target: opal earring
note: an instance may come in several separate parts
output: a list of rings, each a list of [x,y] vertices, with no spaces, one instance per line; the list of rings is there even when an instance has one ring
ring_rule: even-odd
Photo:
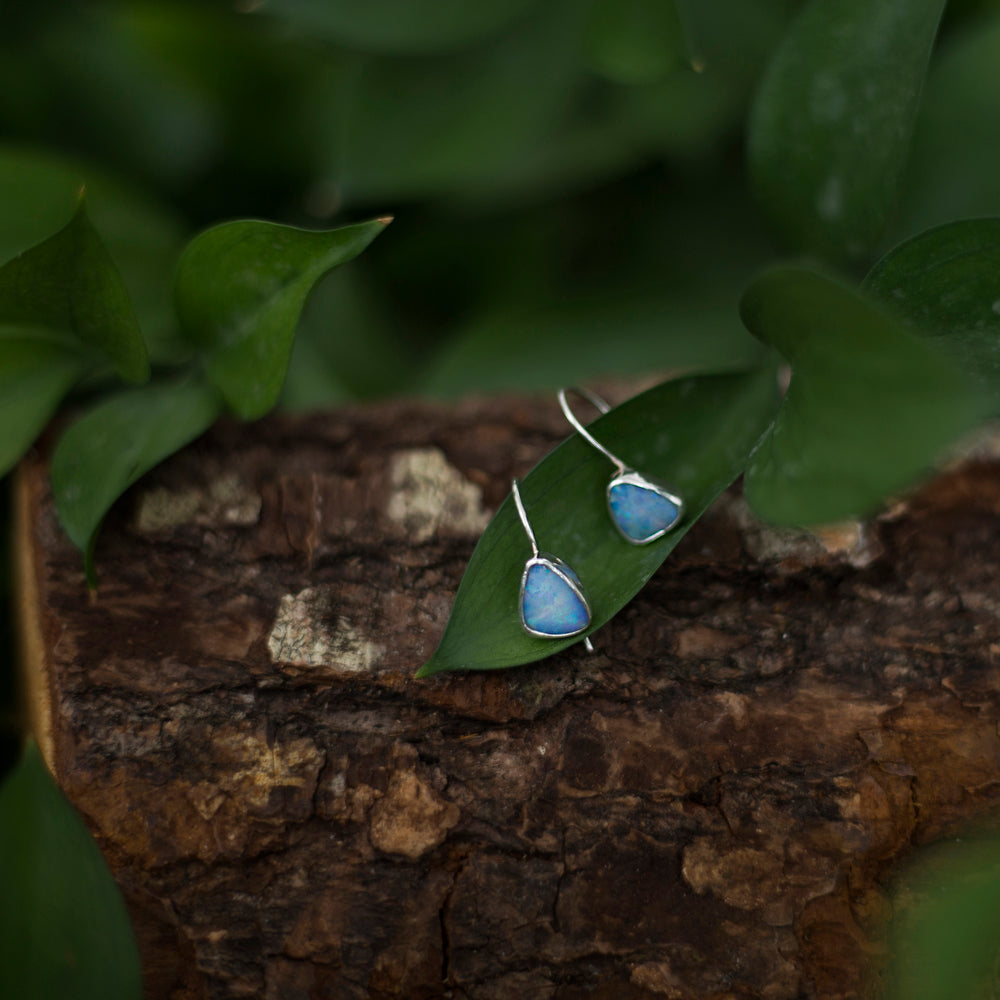
[[[607,503],[612,522],[626,541],[636,545],[643,545],[655,541],[674,528],[682,517],[684,506],[682,499],[674,494],[663,485],[648,479],[629,467],[593,437],[572,412],[567,400],[567,389],[563,388],[557,393],[560,406],[568,421],[583,438],[612,462],[617,467],[606,489]],[[603,414],[611,408],[604,400],[585,389],[574,389],[576,393],[587,400]]]
[[[591,614],[588,600],[579,578],[573,570],[559,558],[539,551],[536,540],[525,511],[516,478],[513,482],[513,495],[518,514],[532,548],[532,555],[525,564],[520,583],[519,607],[521,622],[526,632],[535,637],[556,639],[574,636],[584,631],[590,624]]]

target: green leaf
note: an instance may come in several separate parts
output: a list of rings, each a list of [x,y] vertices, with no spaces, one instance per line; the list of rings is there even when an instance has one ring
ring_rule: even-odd
[[[977,219],[957,222],[938,227],[910,239],[886,254],[867,275],[862,287],[928,336],[992,394],[994,413],[1000,410],[1000,219]]]
[[[964,837],[959,841],[935,845],[918,856],[900,881],[894,900],[895,917],[890,940],[892,956],[885,996],[890,1000],[947,1000],[996,997],[997,987],[997,956],[1000,945],[1000,907],[996,906],[1000,889],[1000,842]]]
[[[743,483],[749,504],[763,519],[779,524],[812,525],[870,513],[891,493],[905,487],[930,467],[942,450],[983,415],[985,402],[974,383],[929,343],[855,291],[828,278],[798,267],[776,267],[760,276],[747,291],[741,304],[742,319],[753,334],[779,351],[792,364],[792,380],[777,419],[755,449]]]
[[[118,497],[156,464],[203,433],[221,413],[221,402],[216,391],[195,377],[185,377],[119,393],[100,402],[65,431],[53,455],[51,476],[53,493],[61,523],[75,546],[86,551],[88,580],[93,587],[93,550],[99,523]]]
[[[755,372],[691,377],[665,383],[621,405],[589,426],[595,437],[643,474],[668,484],[685,500],[686,510],[681,526],[657,542],[639,548],[624,542],[609,519],[604,492],[614,470],[607,459],[575,433],[525,476],[519,489],[540,548],[566,561],[579,575],[589,595],[593,621],[586,634],[596,631],[632,599],[705,509],[741,473],[747,456],[778,405],[773,368]],[[461,583],[445,633],[433,657],[417,672],[422,678],[442,671],[504,668],[540,660],[582,639],[544,640],[526,635],[519,621],[518,598],[521,573],[531,549],[511,498],[507,498],[480,539]]]
[[[275,403],[282,388],[300,312],[312,287],[327,271],[356,257],[391,221],[385,218],[327,231],[310,231],[252,220],[223,223],[196,236],[184,250],[179,263],[174,292],[184,334],[204,352],[207,373],[234,412],[246,420],[265,414]]]
[[[172,272],[182,240],[180,223],[154,203],[89,165],[84,166],[50,153],[0,144],[0,242],[0,263],[42,241],[62,226],[78,207],[80,188],[86,186],[88,215],[120,271],[145,340],[153,359],[173,359],[176,355],[176,326],[172,306]]]
[[[23,334],[16,330],[0,330],[0,477],[10,470],[47,424],[65,394],[86,369],[86,361],[76,352],[57,342],[41,338],[35,333]]]
[[[627,84],[643,83],[660,79],[686,56],[686,41],[674,0],[598,0],[591,15],[587,41],[592,64],[601,74],[614,81]]]
[[[122,278],[89,220],[82,200],[70,222],[50,238],[23,252],[0,268],[0,322],[37,325],[59,332],[72,332],[81,344],[96,350],[114,366],[120,377],[138,383],[149,377],[149,366],[146,348]]]
[[[564,381],[579,382],[602,374],[635,375],[652,370],[715,369],[745,367],[759,360],[760,348],[738,324],[732,303],[716,304],[704,296],[695,301],[666,293],[657,298],[638,294],[628,299],[617,293],[593,293],[565,302],[515,309],[509,305],[481,317],[470,327],[461,331],[433,363],[419,386],[421,392],[441,397],[470,392],[525,391],[552,388]]]
[[[391,52],[436,52],[468,44],[496,32],[520,15],[534,0],[483,0],[474,4],[464,0],[366,0],[362,3],[331,3],[326,0],[270,0],[266,8],[268,14],[287,20],[309,37],[326,37],[360,49]]]
[[[62,1000],[141,1000],[143,993],[139,957],[126,906],[104,860],[81,819],[53,781],[35,745],[29,744],[22,760],[0,788],[0,964],[0,996],[14,998],[58,998]]]
[[[810,0],[794,21],[771,62],[755,98],[749,125],[749,166],[758,201],[795,249],[809,250],[833,261],[852,261],[872,253],[895,206],[926,69],[944,0]]]
[[[495,189],[509,187],[508,175],[533,175],[551,154],[552,135],[572,112],[585,70],[583,46],[588,5],[572,0],[548,0],[489,44],[429,59],[358,58],[354,73],[340,79],[335,91],[324,103],[328,170],[346,204],[369,203],[388,198],[481,197],[491,205]]]
[[[83,173],[64,161],[52,156],[0,143],[0,188],[4,196],[0,201],[0,262],[5,262],[15,255],[47,239],[64,225],[79,207],[80,191],[85,182]],[[88,189],[88,202],[92,193]]]
[[[956,219],[1000,214],[1000,12],[995,3],[982,8],[982,16],[969,19],[942,40],[940,52],[935,52],[913,137],[913,148],[903,207],[903,231],[909,234]]]

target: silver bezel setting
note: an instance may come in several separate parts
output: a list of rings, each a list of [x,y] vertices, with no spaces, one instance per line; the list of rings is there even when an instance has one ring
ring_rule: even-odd
[[[634,470],[628,468],[612,477],[606,489],[606,499],[610,517],[617,531],[629,543],[636,546],[645,545],[657,540],[672,531],[682,520],[684,512],[684,504],[682,499],[660,483],[651,481]],[[669,525],[642,539],[634,539],[624,531],[615,516],[611,503],[611,494],[614,487],[620,485],[630,485],[654,492],[677,507],[677,516]]]
[[[518,607],[522,626],[526,633],[534,637],[546,639],[560,639],[579,635],[591,626],[592,614],[588,598],[580,583],[564,561],[548,553],[540,552],[526,562],[521,576]],[[540,632],[529,626],[524,617],[524,603],[526,582],[530,568],[535,565],[542,565],[554,572],[572,591],[582,603],[587,613],[587,621],[582,627],[565,633]]]

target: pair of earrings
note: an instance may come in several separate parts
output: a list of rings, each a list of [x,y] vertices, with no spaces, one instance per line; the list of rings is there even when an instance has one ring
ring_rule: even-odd
[[[515,478],[513,482],[513,494],[518,514],[532,548],[532,556],[527,560],[521,577],[519,606],[522,625],[528,634],[542,638],[567,638],[585,631],[591,620],[589,601],[579,577],[565,562],[557,557],[540,551],[526,513]],[[561,408],[568,421],[583,438],[614,464],[615,471],[606,489],[607,506],[612,522],[625,540],[634,545],[645,545],[661,537],[677,525],[683,513],[683,501],[662,485],[648,479],[629,467],[593,437],[577,418],[568,403],[566,389],[560,389],[557,397]],[[576,389],[576,393],[587,400],[604,415],[610,408],[603,399],[584,389]]]

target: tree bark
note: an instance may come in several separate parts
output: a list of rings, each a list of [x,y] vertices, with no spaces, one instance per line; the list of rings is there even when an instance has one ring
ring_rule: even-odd
[[[145,478],[107,519],[97,551],[99,593],[89,599],[79,556],[57,526],[42,456],[25,461],[18,482],[25,663],[36,731],[52,770],[93,831],[127,897],[138,929],[149,998],[394,998],[649,998],[840,998],[877,995],[891,874],[912,847],[956,832],[1000,802],[1000,467],[984,459],[953,469],[875,522],[807,536],[775,532],[752,521],[737,491],[727,494],[693,529],[639,597],[595,637],[594,655],[577,646],[531,668],[414,680],[413,673],[435,648],[474,542],[511,484],[565,434],[553,402],[510,398],[451,406],[398,403],[240,425],[225,423]]]

